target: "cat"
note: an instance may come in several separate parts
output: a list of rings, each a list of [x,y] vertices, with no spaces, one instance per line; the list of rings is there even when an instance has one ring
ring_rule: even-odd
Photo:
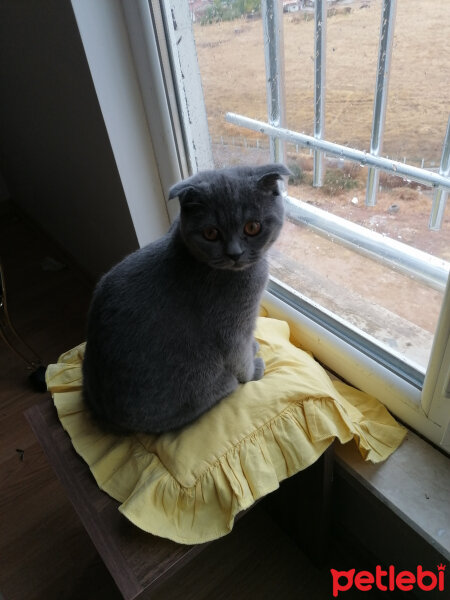
[[[283,223],[284,209],[278,181],[291,173],[283,164],[271,164],[257,167],[239,167],[201,172],[174,185],[169,191],[169,199],[179,197],[180,213],[165,236],[129,255],[101,278],[95,289],[89,311],[85,354],[83,362],[83,396],[86,404],[99,424],[118,432],[141,432],[157,434],[178,429],[192,422],[236,389],[239,384],[263,378],[264,360],[256,356],[258,345],[253,336],[260,300],[268,279],[267,251],[279,235]]]

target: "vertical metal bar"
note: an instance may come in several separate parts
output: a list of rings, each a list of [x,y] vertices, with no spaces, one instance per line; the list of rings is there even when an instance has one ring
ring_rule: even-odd
[[[315,5],[315,52],[314,56],[315,70],[314,105],[314,137],[318,139],[323,139],[325,132],[325,94],[326,88],[325,84],[326,68],[326,34],[327,12],[327,0],[316,0]],[[324,153],[318,150],[314,150],[313,186],[319,187],[323,185],[324,165]]]
[[[379,155],[382,149],[388,91],[389,75],[390,71],[396,8],[396,0],[383,0],[381,21],[379,51],[374,106],[370,154]],[[370,167],[368,173],[366,193],[366,206],[375,206],[379,180],[379,171]]]
[[[446,203],[448,195],[447,191],[441,188],[435,190],[433,197],[429,226],[430,230],[439,230],[441,227]],[[439,173],[440,175],[449,176],[450,174],[450,116],[449,116],[446,133],[444,140]]]
[[[284,59],[283,19],[282,0],[262,0],[262,9],[266,78],[266,86],[268,113],[268,121],[272,126],[285,127],[285,102]],[[275,162],[285,162],[285,142],[278,138],[270,137],[270,146],[271,159]]]

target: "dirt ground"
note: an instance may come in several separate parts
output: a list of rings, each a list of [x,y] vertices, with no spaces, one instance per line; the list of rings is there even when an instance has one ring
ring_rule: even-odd
[[[325,183],[322,188],[316,188],[307,182],[301,185],[289,185],[289,194],[369,229],[390,237],[447,261],[450,261],[450,208],[447,204],[441,229],[436,231],[430,230],[429,223],[433,195],[429,189],[415,182],[408,182],[400,178],[380,173],[380,186],[377,196],[377,203],[375,207],[369,207],[365,205],[367,169],[355,164],[346,163],[339,167],[336,161],[329,161]],[[312,159],[297,159],[295,163],[305,164],[304,177],[308,180],[312,180]],[[345,188],[349,184],[349,189]]]
[[[277,277],[423,366],[427,360],[442,301],[442,294],[310,231],[301,225],[287,222],[271,257],[272,272]],[[419,0],[398,0],[383,155],[435,169],[439,165],[449,108],[448,83],[450,79],[450,63],[446,60],[450,6],[449,0],[434,0],[432,4]],[[262,23],[260,18],[220,23],[208,26],[195,25],[194,30],[216,166],[240,163],[256,164],[268,161],[267,138],[225,123],[225,114],[229,111],[267,121]],[[327,161],[325,185],[321,188],[312,187],[312,158],[288,146],[286,163],[300,176],[287,187],[290,195],[450,262],[450,206],[446,208],[443,225],[439,232],[428,229],[432,198],[431,190],[414,182],[381,174],[376,208],[364,204],[367,169],[347,162]],[[326,139],[369,151],[380,26],[381,0],[362,0],[346,3],[348,8],[327,19]],[[314,25],[309,14],[284,14],[284,37],[287,127],[311,135],[313,126],[313,61]],[[230,146],[230,139],[245,136],[245,147]]]
[[[421,366],[426,367],[442,301],[442,293],[409,277],[339,244],[294,222],[286,221],[281,235],[272,252],[271,265],[273,275],[377,339]],[[321,201],[317,205],[349,219],[348,211],[352,211],[352,220],[407,243],[412,239],[414,247],[437,250],[437,244],[430,240],[430,232],[426,226],[421,226],[423,219],[427,219],[420,199],[410,200],[400,197],[410,192],[395,192],[395,205],[392,194],[381,194],[376,208],[365,207],[363,194],[358,199],[357,205],[350,202],[358,197],[358,191],[353,190],[353,197],[344,194],[322,201],[323,196],[317,189],[293,192],[289,187],[289,193],[295,197],[316,204],[315,197],[319,193]],[[449,254],[449,218],[440,232],[436,239],[443,254]],[[398,207],[398,211],[390,212],[392,206]]]
[[[420,164],[423,157],[426,165],[439,163],[449,110],[448,83],[450,79],[450,63],[447,59],[450,10],[449,0],[398,0],[395,26],[384,144],[384,153],[392,157],[407,158],[409,163]],[[380,28],[381,0],[356,0],[327,20],[326,106],[326,139],[368,150],[370,141]],[[258,135],[225,123],[225,114],[229,111],[265,121],[267,116],[262,20],[258,19],[244,19],[204,26],[195,23],[194,32],[212,140],[244,133],[250,138]],[[301,12],[283,15],[287,127],[309,134],[313,133],[314,49],[314,24],[310,14]]]

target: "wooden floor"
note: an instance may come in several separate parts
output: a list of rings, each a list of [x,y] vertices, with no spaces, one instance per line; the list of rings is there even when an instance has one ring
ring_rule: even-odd
[[[121,598],[119,593],[49,466],[23,415],[24,410],[43,399],[42,394],[33,391],[29,383],[27,366],[0,340],[0,600],[113,600]],[[287,536],[270,519],[263,508],[256,507],[238,523],[230,535],[211,545],[193,562],[180,571],[176,579],[159,590],[152,598],[163,600],[212,599],[327,599],[332,598],[330,568],[316,569]],[[17,330],[42,358],[44,364],[55,362],[60,354],[84,340],[86,314],[92,289],[91,285],[42,234],[21,217],[8,215],[0,217],[0,256],[4,270],[10,316]],[[47,258],[55,259],[67,266],[53,271],[55,264]],[[352,568],[351,563],[344,567],[334,563],[334,568]],[[344,597],[352,598],[348,591]]]

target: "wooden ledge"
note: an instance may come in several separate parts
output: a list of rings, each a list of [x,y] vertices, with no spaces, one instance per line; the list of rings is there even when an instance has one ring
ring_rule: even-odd
[[[100,490],[86,463],[75,451],[68,435],[64,430],[57,416],[56,410],[50,397],[46,402],[32,407],[25,412],[25,416],[44,451],[50,464],[61,482],[82,523],[123,596],[126,600],[138,598],[145,592],[154,589],[173,575],[184,565],[191,560],[209,544],[191,546],[183,545],[147,533],[134,526],[118,511],[119,503]]]

